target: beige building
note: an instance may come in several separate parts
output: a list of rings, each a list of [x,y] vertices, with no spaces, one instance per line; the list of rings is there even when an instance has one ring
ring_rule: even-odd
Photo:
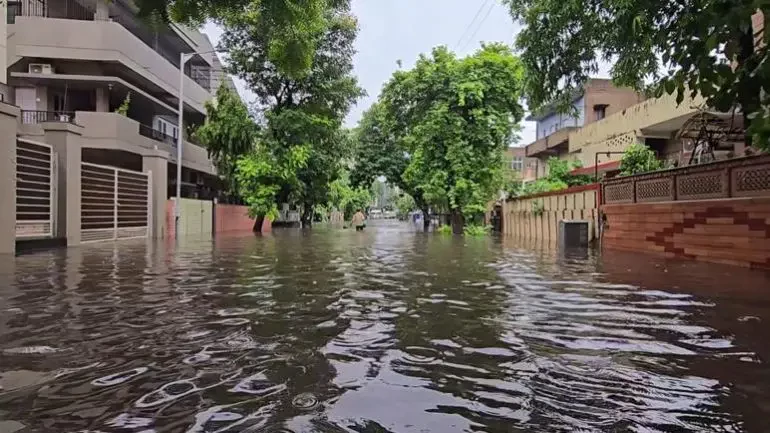
[[[68,244],[78,244],[83,236],[99,240],[102,231],[113,237],[151,236],[162,237],[166,234],[165,203],[176,189],[176,138],[183,136],[182,192],[185,197],[210,197],[217,185],[216,172],[205,150],[189,137],[188,131],[205,120],[205,105],[223,80],[232,88],[232,81],[224,75],[211,42],[198,31],[172,24],[151,24],[137,17],[135,4],[127,0],[9,0],[2,3],[6,18],[0,28],[1,96],[7,107],[3,112],[8,119],[15,117],[15,122],[0,122],[5,129],[15,124],[14,131],[0,131],[5,138],[15,136],[20,144],[16,154],[21,169],[27,167],[29,173],[25,181],[44,189],[18,195],[16,201],[16,237],[40,235],[67,239]],[[50,165],[50,202],[47,208],[33,194],[44,195],[46,180],[35,171],[39,164]],[[93,197],[109,196],[101,190],[109,190],[105,167],[114,169],[115,199],[100,201]],[[45,210],[49,218],[46,224],[20,224],[19,220]],[[180,132],[177,127],[180,84],[183,88],[184,125]],[[119,226],[126,221],[133,221],[129,227],[138,227],[144,217],[144,232]],[[129,102],[126,116],[115,112],[128,98]],[[104,216],[114,218],[114,224],[110,227]],[[128,209],[136,208],[135,216]]]
[[[534,169],[535,165],[535,159],[526,157],[526,147],[508,147],[504,154],[504,169],[513,173],[525,182],[530,181],[535,179],[535,173]]]
[[[571,154],[570,137],[572,133],[586,126],[594,123],[643,101],[643,97],[632,89],[615,87],[609,79],[590,79],[585,86],[574,94],[572,101],[572,113],[560,113],[553,107],[548,107],[539,113],[534,114],[526,119],[536,122],[536,140],[525,147],[525,156],[531,158],[530,163],[537,179],[546,175],[546,162],[551,157],[572,158]]]

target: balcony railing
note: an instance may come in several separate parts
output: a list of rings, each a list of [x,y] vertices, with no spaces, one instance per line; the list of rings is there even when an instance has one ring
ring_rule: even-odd
[[[14,24],[16,16],[30,16],[60,18],[80,20],[94,20],[95,9],[91,6],[82,4],[74,0],[57,0],[56,7],[51,8],[46,0],[7,0],[7,24]]]
[[[75,123],[75,112],[66,111],[49,111],[27,110],[21,110],[21,119],[23,124],[35,124],[47,122],[62,123]]]
[[[140,123],[139,127],[139,131],[140,135],[150,138],[154,140],[168,144],[172,146],[172,147],[176,146],[176,139],[173,137],[168,135],[163,132],[146,125]]]

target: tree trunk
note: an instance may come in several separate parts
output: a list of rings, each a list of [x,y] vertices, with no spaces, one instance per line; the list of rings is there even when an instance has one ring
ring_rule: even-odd
[[[302,227],[305,228],[305,227],[309,228],[312,227],[313,207],[314,206],[306,204],[303,206],[303,210],[301,218]]]
[[[423,229],[425,232],[429,231],[431,220],[429,209],[425,208],[424,208],[422,209],[421,209],[423,217]]]
[[[463,232],[465,222],[464,217],[461,212],[457,209],[453,209],[451,212],[451,220],[452,232],[455,234],[462,234]]]
[[[262,227],[265,216],[260,216],[256,218],[255,217],[255,222],[253,228],[253,232],[261,232]]]

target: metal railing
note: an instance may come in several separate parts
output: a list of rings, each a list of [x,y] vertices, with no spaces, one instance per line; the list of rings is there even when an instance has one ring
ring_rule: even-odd
[[[176,146],[176,139],[173,137],[168,135],[163,132],[153,128],[147,125],[141,124],[139,126],[139,131],[140,135],[147,137],[160,142],[166,143],[172,146]]]
[[[770,155],[763,155],[725,160],[716,162],[611,179],[602,182],[602,204],[644,203],[672,201],[765,196],[770,196]]]
[[[47,122],[62,123],[75,123],[75,112],[67,111],[50,111],[28,110],[21,110],[21,119],[23,124],[35,124]]]
[[[8,0],[7,5],[7,24],[14,24],[17,16],[32,16],[93,21],[94,19],[95,8],[90,5],[85,5],[75,0],[58,0],[52,6],[48,1],[42,0]]]
[[[34,237],[49,237],[53,236],[54,206],[54,162],[55,156],[50,145],[22,139],[16,141],[16,224],[15,229],[17,238]]]

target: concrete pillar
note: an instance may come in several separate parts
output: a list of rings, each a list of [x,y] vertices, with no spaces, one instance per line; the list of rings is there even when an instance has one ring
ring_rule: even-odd
[[[0,143],[4,143],[0,148],[0,182],[3,186],[0,190],[0,254],[13,254],[15,250],[16,193],[16,141],[17,123],[20,112],[19,108],[5,103],[0,103]]]
[[[45,133],[44,141],[51,146],[56,155],[57,181],[56,185],[55,222],[55,237],[66,237],[68,246],[79,245],[81,237],[81,176],[82,146],[81,137],[83,127],[67,123],[43,123],[42,126]]]
[[[96,112],[109,112],[109,94],[108,89],[99,87],[95,89],[96,93]]]
[[[109,19],[109,2],[106,0],[97,0],[95,3],[96,9],[94,15],[94,20],[105,20]]]
[[[143,172],[152,172],[151,179],[151,214],[152,230],[151,237],[156,238],[164,238],[167,232],[166,221],[166,210],[168,178],[168,165],[169,153],[156,150],[154,154],[143,156]]]

